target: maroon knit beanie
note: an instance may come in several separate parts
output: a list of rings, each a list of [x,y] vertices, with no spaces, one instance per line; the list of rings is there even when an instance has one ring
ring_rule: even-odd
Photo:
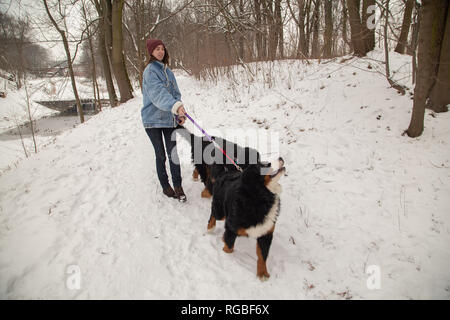
[[[146,43],[148,52],[151,57],[152,53],[157,46],[159,45],[163,45],[165,48],[165,46],[161,40],[157,39],[148,39]]]

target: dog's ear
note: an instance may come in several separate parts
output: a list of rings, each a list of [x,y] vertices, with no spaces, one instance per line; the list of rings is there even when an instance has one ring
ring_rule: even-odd
[[[242,150],[242,148],[237,151],[237,157],[239,161],[237,161],[241,164],[256,164],[260,163],[260,154],[254,149],[247,147],[243,148]]]

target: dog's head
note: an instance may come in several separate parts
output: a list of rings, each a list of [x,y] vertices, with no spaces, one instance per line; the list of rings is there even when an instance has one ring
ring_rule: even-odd
[[[285,173],[286,169],[284,166],[284,160],[280,157],[273,165],[269,162],[263,162],[256,164],[252,164],[247,167],[243,172],[242,177],[243,181],[247,184],[262,184],[273,193],[280,194],[281,192],[281,187],[278,182],[281,176]]]
[[[259,164],[261,161],[261,157],[258,151],[254,149],[249,147],[244,147],[246,148],[238,148],[237,151],[237,155],[236,162],[244,169],[248,167],[249,165],[254,164]]]

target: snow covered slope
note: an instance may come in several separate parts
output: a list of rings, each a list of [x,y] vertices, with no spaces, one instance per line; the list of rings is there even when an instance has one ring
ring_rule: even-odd
[[[122,298],[167,299],[403,299],[450,298],[450,143],[449,114],[426,115],[424,135],[416,139],[400,136],[409,123],[412,104],[409,95],[399,96],[378,71],[384,68],[375,55],[368,59],[352,59],[340,64],[340,59],[307,65],[297,60],[253,65],[254,79],[238,67],[218,81],[199,81],[178,72],[177,78],[188,112],[212,134],[220,128],[269,128],[280,135],[280,153],[285,160],[288,176],[282,178],[281,213],[277,223],[267,265],[271,279],[261,283],[256,276],[256,244],[253,239],[237,238],[234,254],[227,254],[222,251],[223,222],[219,222],[214,234],[205,233],[210,210],[210,200],[200,198],[202,183],[192,181],[188,145],[180,139],[178,147],[182,163],[183,184],[189,202],[182,204],[164,197],[156,176],[154,151],[140,121],[141,96],[117,108],[106,110],[83,124],[58,136],[54,142],[0,177],[0,297],[9,299],[24,298],[54,298],[99,299]],[[392,63],[396,78],[408,84],[409,58],[394,55]],[[367,270],[378,270],[372,277]]]

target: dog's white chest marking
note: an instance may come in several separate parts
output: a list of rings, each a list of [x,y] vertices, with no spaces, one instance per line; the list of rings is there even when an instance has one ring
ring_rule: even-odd
[[[246,229],[246,233],[251,237],[254,238],[258,238],[268,233],[275,225],[277,218],[279,214],[279,197],[277,193],[275,193],[275,199],[273,204],[267,215],[262,223],[250,228]]]
[[[280,195],[282,191],[282,188],[280,184],[276,182],[272,182],[272,180],[266,187],[268,190],[276,195]]]

